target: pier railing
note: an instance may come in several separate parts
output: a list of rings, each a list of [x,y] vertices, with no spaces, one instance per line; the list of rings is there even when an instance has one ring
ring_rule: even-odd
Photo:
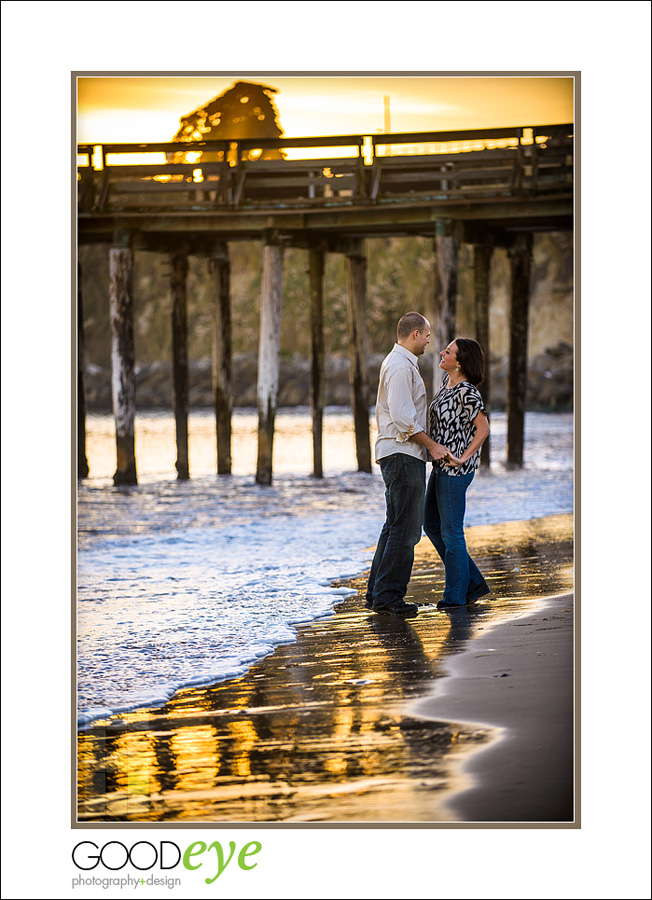
[[[573,125],[560,125],[459,131],[273,139],[250,139],[180,143],[78,145],[79,213],[101,214],[178,211],[338,207],[445,200],[485,201],[492,198],[549,196],[573,190]]]

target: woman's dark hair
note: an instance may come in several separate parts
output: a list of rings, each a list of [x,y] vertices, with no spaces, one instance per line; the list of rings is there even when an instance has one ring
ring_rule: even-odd
[[[481,384],[484,378],[485,364],[483,351],[478,342],[472,339],[464,338],[456,338],[455,343],[457,347],[456,357],[460,367],[466,377],[472,384],[477,385]]]

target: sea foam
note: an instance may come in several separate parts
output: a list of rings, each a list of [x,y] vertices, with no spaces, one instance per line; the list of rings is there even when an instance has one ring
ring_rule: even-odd
[[[331,613],[352,590],[331,585],[334,580],[361,574],[368,567],[384,516],[384,486],[376,466],[373,474],[356,473],[349,413],[338,413],[326,420],[339,436],[329,453],[338,462],[326,469],[326,478],[314,480],[309,474],[310,415],[293,412],[285,435],[281,416],[278,441],[283,451],[272,486],[256,485],[251,475],[218,476],[210,473],[210,453],[214,448],[210,413],[191,414],[191,445],[204,465],[192,465],[193,479],[184,483],[161,473],[160,455],[139,455],[139,486],[115,489],[106,472],[98,474],[91,457],[91,475],[79,488],[77,663],[78,720],[81,724],[122,711],[165,703],[179,688],[236,678],[282,643],[296,640],[297,627]],[[497,461],[504,452],[505,416],[492,416],[492,471],[478,475],[469,491],[467,526],[571,512],[573,508],[572,415],[526,415],[526,465],[521,471],[508,471]],[[106,458],[110,460],[110,417],[91,417],[90,448],[100,443]],[[168,413],[146,417],[149,430],[159,435],[167,453],[174,436],[174,420]],[[253,433],[256,413],[234,417]]]

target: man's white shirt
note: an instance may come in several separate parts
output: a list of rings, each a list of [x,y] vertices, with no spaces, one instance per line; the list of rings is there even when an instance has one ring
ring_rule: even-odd
[[[427,395],[425,385],[418,367],[418,357],[399,344],[395,344],[392,350],[384,360],[380,369],[378,393],[376,407],[376,419],[378,434],[375,444],[375,457],[376,463],[382,458],[398,452],[426,461],[427,453],[426,448],[410,440],[410,436],[426,430],[427,416]]]

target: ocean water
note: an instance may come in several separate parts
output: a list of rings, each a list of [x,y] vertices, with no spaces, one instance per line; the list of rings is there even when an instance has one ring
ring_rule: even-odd
[[[274,455],[274,483],[270,486],[255,485],[257,415],[254,410],[239,410],[234,414],[233,476],[216,476],[214,416],[210,410],[193,411],[189,417],[191,481],[177,482],[175,469],[174,420],[169,413],[140,414],[135,422],[139,486],[116,488],[111,481],[116,462],[113,423],[110,415],[89,415],[87,422],[87,452],[91,473],[78,489],[77,691],[79,724],[116,712],[164,702],[179,688],[237,677],[281,643],[295,640],[297,625],[329,614],[350,590],[331,586],[334,579],[361,574],[369,565],[384,516],[384,489],[378,467],[370,474],[356,472],[352,417],[348,410],[328,409],[325,418],[323,479],[312,478],[311,416],[306,408],[278,413]],[[526,466],[513,472],[504,468],[506,424],[504,413],[492,415],[492,470],[477,475],[470,489],[466,525],[485,524],[573,512],[573,414],[526,414]]]

